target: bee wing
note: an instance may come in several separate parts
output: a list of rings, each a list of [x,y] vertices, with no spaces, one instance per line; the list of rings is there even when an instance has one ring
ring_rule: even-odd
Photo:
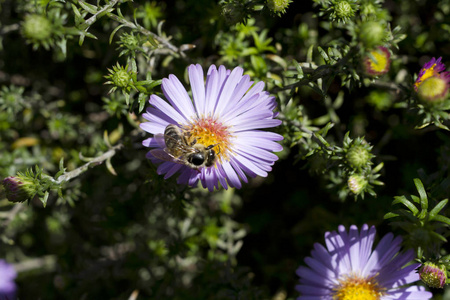
[[[172,162],[179,163],[180,159],[176,158],[164,150],[159,148],[158,149],[154,149],[150,150],[150,153],[155,157],[159,159],[164,161],[168,161]]]
[[[161,148],[165,148],[166,147],[165,142],[165,135],[161,133],[157,134],[155,134],[153,138],[154,138],[154,139]]]

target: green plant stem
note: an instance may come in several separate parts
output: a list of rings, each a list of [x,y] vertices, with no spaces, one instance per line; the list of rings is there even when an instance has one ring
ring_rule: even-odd
[[[131,22],[112,13],[107,13],[108,17],[120,23],[129,28],[138,30],[138,31],[147,36],[150,36],[170,50],[176,53],[180,54],[181,57],[186,57],[186,55],[180,49],[173,45],[167,40],[160,36],[146,29],[140,25],[139,24],[135,24]]]
[[[77,177],[88,169],[89,167],[93,166],[98,165],[109,159],[115,155],[117,151],[118,150],[124,145],[120,144],[118,145],[113,147],[109,150],[103,154],[97,157],[92,159],[92,160],[80,167],[64,174],[58,177],[55,183],[58,184],[69,181],[74,178]]]

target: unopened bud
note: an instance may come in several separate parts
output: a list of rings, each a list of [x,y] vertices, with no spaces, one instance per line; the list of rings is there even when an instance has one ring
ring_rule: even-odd
[[[45,16],[36,14],[31,14],[26,16],[22,25],[22,32],[25,38],[35,41],[43,41],[49,39],[52,34],[52,24]]]
[[[267,0],[267,5],[271,11],[278,14],[279,13],[284,13],[287,8],[292,1],[290,0]]]
[[[347,182],[349,190],[356,195],[357,195],[364,191],[364,190],[369,182],[365,179],[365,177],[359,174],[354,174],[349,177]]]
[[[383,25],[378,22],[374,21],[370,21],[363,24],[362,24],[359,35],[360,40],[366,47],[371,48],[372,48],[381,44],[386,35],[385,28]]]
[[[18,202],[23,202],[30,199],[35,195],[36,191],[35,186],[34,188],[34,183],[30,181],[25,178],[19,177],[12,176],[5,178],[2,182],[6,196],[9,201],[17,203]]]
[[[423,282],[428,286],[434,288],[443,288],[446,282],[447,277],[446,270],[445,266],[441,264],[442,265],[437,265],[431,262],[427,262],[421,266],[418,271],[420,277]]]
[[[356,169],[360,169],[367,165],[369,162],[372,156],[369,150],[365,147],[361,145],[353,145],[348,151],[346,154],[346,159],[348,163],[351,167]]]

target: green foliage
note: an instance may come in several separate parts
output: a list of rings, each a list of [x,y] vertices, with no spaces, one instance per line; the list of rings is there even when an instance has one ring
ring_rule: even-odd
[[[450,154],[448,82],[443,83],[442,99],[429,103],[413,87],[421,67],[434,56],[449,66],[449,1],[317,0],[312,1],[268,0],[130,1],[0,0],[0,178],[3,182],[0,200],[0,258],[13,263],[18,273],[18,299],[295,299],[296,270],[316,242],[323,242],[323,233],[343,225],[377,224],[380,237],[388,225],[403,238],[405,246],[415,248],[417,262],[431,262],[450,270],[447,240],[449,235]],[[239,191],[231,188],[210,193],[201,187],[189,188],[157,174],[157,166],[148,160],[142,141],[149,137],[140,128],[150,95],[162,96],[161,81],[173,73],[187,86],[187,65],[199,63],[205,71],[210,65],[241,66],[254,83],[264,81],[266,91],[277,98],[277,117],[283,123],[274,130],[283,136],[283,149],[267,178],[250,178]],[[389,73],[372,77],[364,71],[364,59],[380,45],[391,54]],[[434,299],[441,300],[448,290],[434,292]],[[418,195],[408,195],[414,184]]]

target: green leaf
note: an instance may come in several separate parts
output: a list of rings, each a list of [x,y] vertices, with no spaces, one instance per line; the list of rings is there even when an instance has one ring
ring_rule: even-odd
[[[433,220],[436,221],[444,223],[448,225],[450,225],[450,218],[440,215],[436,215]]]
[[[418,191],[420,196],[421,204],[422,209],[428,209],[428,201],[426,192],[422,183],[420,179],[416,178],[415,177],[414,182],[416,187]]]
[[[384,219],[388,219],[390,218],[397,217],[400,215],[393,212],[390,212],[384,215]]]
[[[429,212],[429,216],[430,220],[433,220],[438,213],[447,205],[448,201],[448,199],[445,199],[441,201]]]
[[[43,204],[44,207],[46,207],[47,201],[49,196],[49,192],[47,190],[44,194],[44,196],[40,197],[39,198]]]
[[[97,11],[97,6],[87,3],[86,3],[83,1],[79,0],[78,2],[81,7],[87,11],[92,14],[96,14],[98,10]]]
[[[111,35],[110,33],[109,43],[111,44],[114,36],[117,31],[121,29],[121,28],[125,26],[126,25],[122,24],[118,26],[112,31]]]
[[[330,59],[325,51],[319,46],[317,48],[320,54],[326,63],[327,63],[331,60]]]
[[[139,107],[139,112],[140,114],[143,110],[145,106],[146,101],[148,96],[146,94],[142,93],[140,93],[138,97]]]
[[[400,203],[404,205],[415,215],[417,215],[419,212],[418,208],[405,197],[403,196],[397,196],[393,198],[395,199],[394,200],[392,204],[393,205]]]

